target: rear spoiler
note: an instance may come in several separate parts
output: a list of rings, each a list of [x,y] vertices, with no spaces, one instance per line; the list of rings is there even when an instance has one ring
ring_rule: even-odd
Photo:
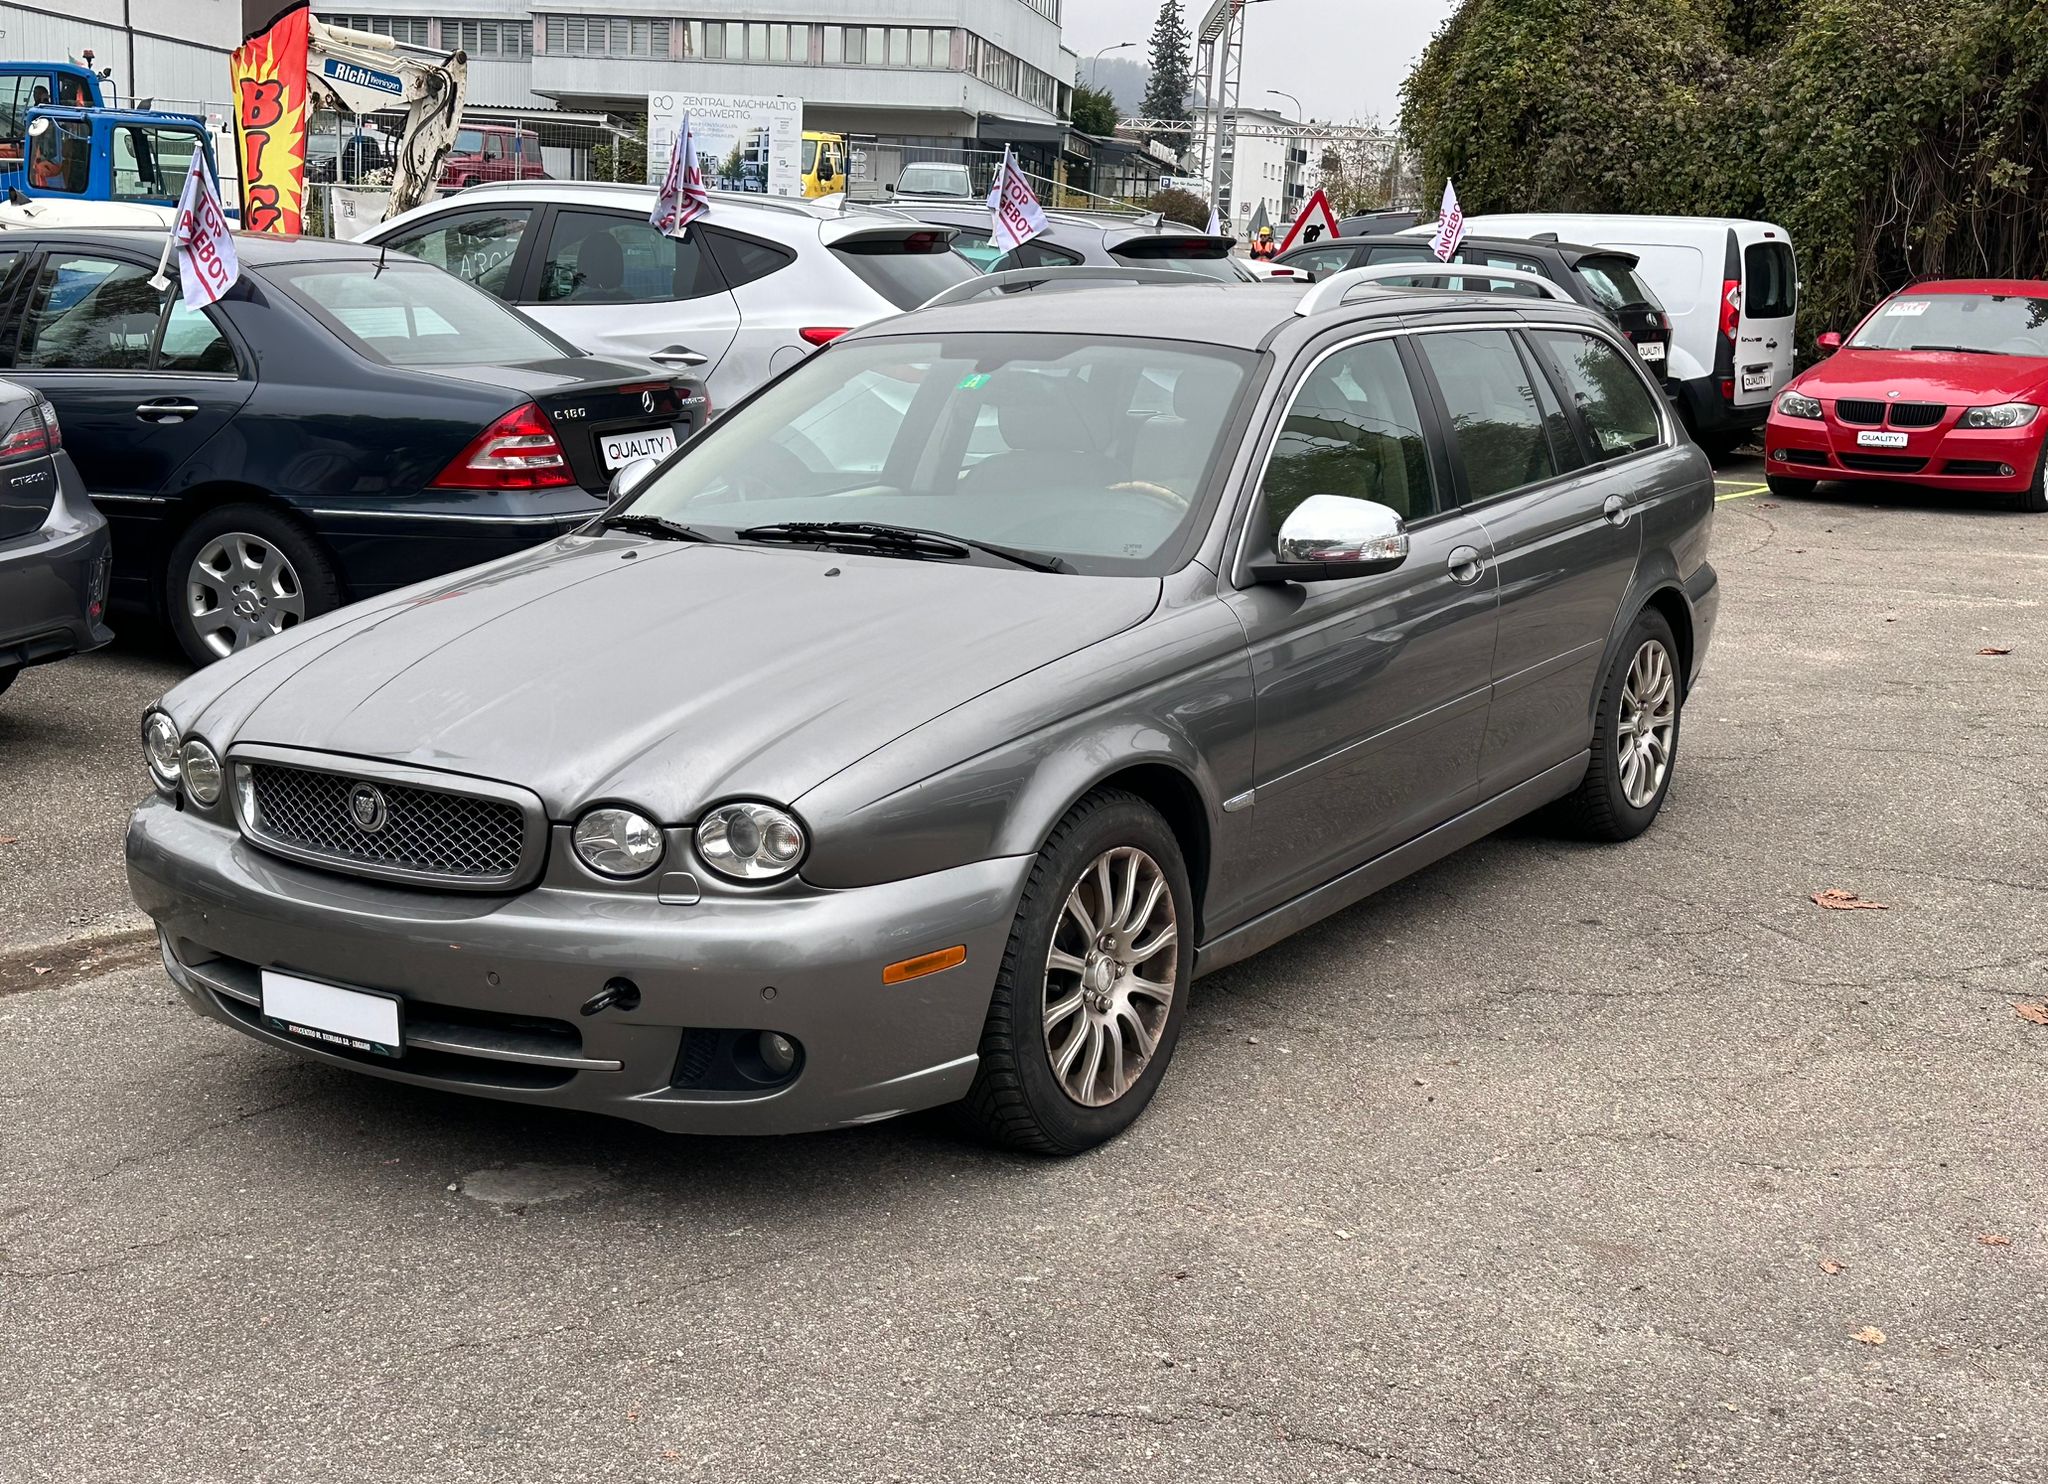
[[[821,239],[827,247],[834,247],[858,241],[877,242],[908,239],[914,236],[937,237],[949,246],[961,231],[959,227],[923,222],[907,215],[888,217],[878,216],[869,219],[853,216],[828,219],[821,224]]]

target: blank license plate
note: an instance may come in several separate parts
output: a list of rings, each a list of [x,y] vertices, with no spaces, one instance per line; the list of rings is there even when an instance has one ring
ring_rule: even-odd
[[[1770,366],[1744,368],[1741,378],[1741,386],[1744,391],[1768,390],[1771,384],[1772,372]]]
[[[261,975],[262,1005],[265,1021],[271,1028],[310,1040],[391,1057],[402,1056],[401,999],[392,995],[349,989],[266,969]]]
[[[1661,362],[1665,360],[1666,354],[1666,348],[1663,342],[1639,342],[1636,347],[1641,360],[1648,362]]]
[[[628,433],[604,435],[601,441],[605,469],[614,471],[641,458],[665,458],[678,447],[676,433],[668,427]]]
[[[1857,446],[1875,448],[1902,448],[1907,446],[1909,436],[1902,432],[1880,431],[1859,431],[1856,438]]]

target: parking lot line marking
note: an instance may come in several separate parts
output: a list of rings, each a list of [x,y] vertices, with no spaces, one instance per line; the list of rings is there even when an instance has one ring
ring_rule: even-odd
[[[1765,492],[1769,486],[1763,484],[1754,485],[1716,494],[1716,503],[1754,496]]]

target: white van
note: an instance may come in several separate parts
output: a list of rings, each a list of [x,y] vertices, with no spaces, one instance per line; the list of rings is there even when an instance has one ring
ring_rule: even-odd
[[[1625,249],[1638,257],[1638,274],[1660,297],[1673,325],[1667,369],[1681,416],[1697,441],[1711,451],[1731,448],[1764,423],[1776,394],[1792,378],[1798,286],[1796,262],[1789,234],[1774,224],[1744,219],[1559,213],[1469,216],[1465,230],[1474,235],[1529,238],[1550,234],[1569,242]]]

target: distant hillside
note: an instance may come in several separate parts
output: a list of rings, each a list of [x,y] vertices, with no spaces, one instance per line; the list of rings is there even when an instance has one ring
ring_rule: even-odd
[[[1116,56],[1105,56],[1098,62],[1090,58],[1081,58],[1076,79],[1096,87],[1107,88],[1114,97],[1120,116],[1130,117],[1138,115],[1149,79],[1149,69],[1143,62]]]

